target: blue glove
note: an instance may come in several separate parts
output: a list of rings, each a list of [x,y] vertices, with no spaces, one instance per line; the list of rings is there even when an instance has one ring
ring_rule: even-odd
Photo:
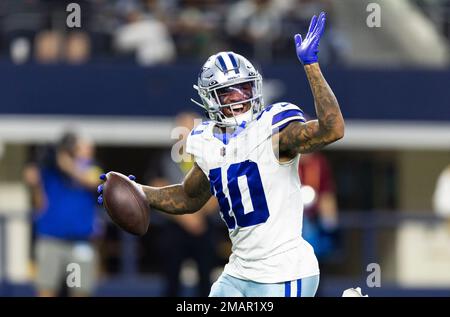
[[[99,205],[102,205],[103,203],[103,196],[102,196],[104,184],[100,184],[97,189],[97,193],[99,194],[97,201]],[[104,181],[107,179],[106,174],[103,174],[99,176],[100,180]],[[135,181],[136,179],[137,178],[133,175],[129,175],[128,177],[131,181]]]
[[[296,34],[294,38],[296,46],[296,52],[298,57],[300,61],[303,65],[307,65],[318,62],[319,43],[324,31],[326,19],[326,14],[322,11],[318,18],[314,15],[311,21],[308,32],[304,40],[302,40],[302,36],[300,34]]]

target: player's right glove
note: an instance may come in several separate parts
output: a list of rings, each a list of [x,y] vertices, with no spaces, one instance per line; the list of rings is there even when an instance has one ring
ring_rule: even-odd
[[[295,39],[296,51],[298,57],[300,61],[303,65],[307,65],[318,62],[319,43],[325,28],[326,14],[322,11],[318,18],[314,15],[311,21],[308,32],[304,40],[300,34],[296,34],[294,38]]]
[[[97,189],[97,193],[99,194],[97,201],[99,205],[102,205],[103,203],[103,193],[104,183],[103,183],[99,185]],[[106,174],[101,174],[99,178],[103,181],[106,181],[107,177],[106,178]],[[133,175],[129,175],[128,177],[131,181],[135,181],[136,179],[137,178]]]

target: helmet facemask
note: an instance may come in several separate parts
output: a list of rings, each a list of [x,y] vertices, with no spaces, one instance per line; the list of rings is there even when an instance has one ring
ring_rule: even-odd
[[[216,122],[217,125],[227,127],[239,126],[244,121],[251,122],[262,109],[262,100],[261,91],[262,81],[259,75],[252,79],[241,80],[236,83],[231,83],[227,85],[219,85],[206,89],[195,86],[199,93],[204,104],[202,105],[194,101],[197,104],[203,107],[207,112],[210,119]]]
[[[253,119],[252,102],[254,99],[255,91],[254,87],[255,85],[254,81],[240,83],[215,89],[214,92],[217,101],[220,106],[219,111],[222,118],[222,122],[235,125],[239,125],[244,121],[248,122]]]

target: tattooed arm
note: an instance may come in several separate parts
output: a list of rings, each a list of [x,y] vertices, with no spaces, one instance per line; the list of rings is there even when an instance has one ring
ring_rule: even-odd
[[[291,159],[299,153],[309,153],[320,149],[326,145],[341,139],[344,135],[344,122],[337,99],[322,74],[318,63],[305,65],[305,71],[311,87],[314,98],[317,117],[319,119],[309,121],[305,123],[297,122],[292,122],[274,137],[274,148],[278,151],[280,159]]]
[[[314,98],[316,111],[318,120],[313,120],[306,123],[292,122],[273,138],[274,150],[279,156],[280,161],[289,160],[299,153],[306,153],[315,151],[343,137],[344,133],[344,122],[336,97],[323,76],[320,69],[318,62],[319,43],[325,28],[326,14],[322,11],[319,17],[313,16],[306,36],[304,40],[300,34],[296,34],[294,38],[297,56],[300,61],[304,66],[308,80],[310,84]]]
[[[211,196],[209,181],[199,166],[195,163],[193,167],[186,176],[182,184],[179,184],[161,187],[142,186],[150,206],[163,212],[176,215],[181,214],[194,213],[204,206]]]

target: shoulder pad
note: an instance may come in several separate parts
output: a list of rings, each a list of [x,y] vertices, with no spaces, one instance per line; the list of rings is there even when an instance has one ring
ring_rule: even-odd
[[[263,120],[267,122],[267,125],[270,125],[272,130],[276,129],[276,130],[280,131],[290,123],[290,122],[295,121],[306,122],[304,116],[304,112],[297,106],[291,103],[285,102],[279,102],[266,107],[260,115],[259,114],[258,120]]]

